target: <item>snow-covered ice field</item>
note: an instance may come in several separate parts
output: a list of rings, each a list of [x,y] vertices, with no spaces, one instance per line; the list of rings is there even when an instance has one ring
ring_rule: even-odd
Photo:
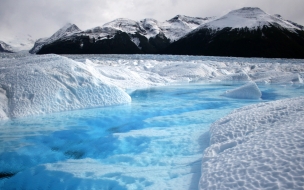
[[[49,55],[35,56],[24,54],[0,54],[0,128],[0,189],[194,189],[301,189],[304,185],[304,156],[303,111],[304,101],[302,96],[304,91],[303,80],[304,60],[176,56],[138,55]]]

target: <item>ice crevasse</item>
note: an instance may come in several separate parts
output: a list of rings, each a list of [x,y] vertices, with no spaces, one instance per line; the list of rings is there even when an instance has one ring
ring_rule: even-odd
[[[77,62],[61,56],[55,55],[45,55],[41,56],[33,56],[17,59],[2,60],[0,71],[0,119],[5,119],[33,115],[64,111],[77,109],[81,109],[130,103],[132,98],[123,90],[103,80],[99,73],[95,70],[93,66],[83,63]]]

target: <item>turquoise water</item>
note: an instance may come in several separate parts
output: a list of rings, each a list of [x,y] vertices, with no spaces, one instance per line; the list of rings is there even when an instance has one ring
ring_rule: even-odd
[[[248,100],[232,99],[221,96],[223,92],[234,88],[239,85],[207,84],[188,84],[165,87],[161,87],[137,90],[131,93],[132,103],[127,105],[73,111],[11,120],[1,122],[0,141],[0,189],[84,189],[129,189],[196,189],[201,172],[200,167],[203,150],[209,145],[208,129],[210,125],[218,119],[226,115],[232,110],[247,105],[267,101],[299,96],[303,94],[304,88],[297,86],[259,86],[263,95],[261,100]]]

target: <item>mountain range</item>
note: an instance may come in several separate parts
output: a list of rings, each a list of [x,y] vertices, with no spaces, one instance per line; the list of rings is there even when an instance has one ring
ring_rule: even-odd
[[[49,38],[39,39],[30,51],[32,53],[42,54],[47,53],[55,53],[62,54],[69,53],[73,54],[100,53],[131,54],[139,54],[143,53],[148,54],[155,53],[159,53],[165,49],[168,45],[177,40],[201,25],[213,19],[213,17],[207,18],[190,17],[186,16],[178,15],[176,17],[164,22],[159,22],[154,19],[144,19],[139,21],[139,22],[128,19],[120,18],[113,21],[97,27],[83,31],[82,31],[74,24],[67,24]]]
[[[247,57],[289,58],[304,58],[304,33],[303,26],[287,20],[285,20],[279,15],[270,15],[258,8],[244,8],[232,11],[222,17],[202,25],[171,44],[167,47],[164,53],[171,54],[201,55],[212,56],[224,56]]]
[[[50,53],[63,54],[164,54],[187,55],[224,56],[249,57],[290,58],[304,58],[304,27],[294,22],[284,19],[279,15],[269,15],[259,8],[251,7],[246,7],[232,11],[221,17],[209,17],[203,18],[178,15],[171,19],[163,22],[160,22],[154,19],[145,19],[138,21],[121,18],[94,28],[82,31],[74,24],[68,24],[48,38],[43,38],[36,41],[29,53],[44,54]]]

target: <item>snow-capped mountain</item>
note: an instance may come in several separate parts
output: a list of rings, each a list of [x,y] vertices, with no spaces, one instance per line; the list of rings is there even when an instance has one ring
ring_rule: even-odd
[[[288,20],[284,20],[282,16],[278,14],[274,14],[276,15],[272,15],[287,22],[290,24],[294,25],[295,27],[300,29],[303,30],[304,30],[304,26],[298,24],[292,21]]]
[[[2,41],[0,41],[0,52],[10,52],[8,53],[13,52],[13,48],[9,45]]]
[[[103,25],[90,29],[81,32],[76,25],[68,24],[62,28],[49,38],[39,39],[35,44],[34,48],[29,52],[34,53],[41,53],[40,49],[45,46],[43,53],[49,52],[51,50],[45,50],[46,46],[50,47],[53,42],[58,41],[66,41],[72,39],[75,41],[75,45],[84,50],[82,41],[86,41],[87,37],[95,43],[104,40],[112,40],[117,34],[124,33],[128,34],[131,42],[140,50],[133,53],[157,53],[161,49],[165,47],[169,44],[178,39],[202,24],[214,19],[214,17],[203,18],[178,15],[176,17],[164,22],[158,22],[157,20],[148,18],[138,21],[122,18],[117,19]],[[103,52],[94,52],[98,54]]]
[[[36,41],[33,48],[30,51],[30,53],[35,53],[39,51],[44,45],[49,44],[59,39],[70,36],[76,33],[81,32],[81,30],[74,24],[69,23],[60,29],[50,37],[48,38],[41,38]]]
[[[304,58],[304,31],[302,26],[291,21],[285,20],[280,15],[270,15],[258,8],[247,7],[232,11],[225,15],[202,25],[192,31],[168,47],[167,48],[164,53],[175,54],[203,55],[218,56],[256,57],[300,58]]]
[[[171,19],[160,24],[160,28],[165,35],[166,36],[169,38],[171,42],[175,41],[182,37],[191,31],[202,25],[211,21],[215,19],[217,17],[205,17],[207,18],[192,17],[180,15],[177,15],[177,16]]]
[[[246,7],[236,10],[234,10],[225,15],[224,16],[217,19],[199,27],[198,30],[202,28],[211,28],[215,30],[221,30],[228,27],[233,29],[236,28],[246,28],[246,27],[252,30],[255,29],[259,28],[263,28],[265,26],[269,26],[274,25],[279,26],[283,28],[290,29],[295,29],[300,30],[300,28],[283,19],[282,17],[278,17],[277,15],[273,16],[266,13],[262,10],[260,8],[252,7]]]
[[[137,33],[149,39],[161,33],[165,35],[171,42],[178,39],[199,26],[215,18],[213,17],[201,18],[197,17],[193,17],[178,15],[173,18],[167,21],[163,22],[159,22],[155,19],[147,18],[139,21],[139,22],[132,20],[124,18],[120,18],[112,21],[103,25],[102,28],[110,28],[115,30],[124,32],[130,34],[135,34]]]
[[[258,8],[250,7],[247,7],[236,10],[234,10],[223,16],[218,18],[214,17],[201,18],[178,15],[169,20],[162,22],[149,18],[138,21],[122,18],[117,19],[98,27],[82,31],[75,25],[68,24],[49,38],[40,39],[36,42],[34,48],[29,52],[40,54],[50,53],[65,54],[143,54],[179,54],[200,55],[223,56],[260,57],[299,58],[304,58],[304,27],[291,21],[283,19],[280,15],[271,15]]]

